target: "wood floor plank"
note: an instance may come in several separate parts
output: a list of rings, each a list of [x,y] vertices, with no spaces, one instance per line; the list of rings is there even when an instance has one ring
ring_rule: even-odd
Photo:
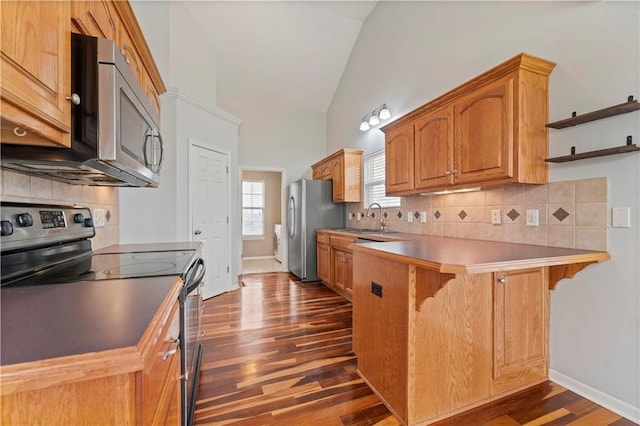
[[[203,318],[203,351],[202,368],[194,423],[201,425],[232,425],[255,426],[281,425],[330,426],[360,425],[397,426],[401,424],[357,374],[357,359],[352,350],[352,308],[350,303],[320,283],[302,283],[289,273],[268,273],[242,276],[242,288],[208,299],[205,303]],[[504,399],[466,412],[436,424],[442,426],[503,426],[526,425],[629,426],[633,423],[551,382],[546,382]]]

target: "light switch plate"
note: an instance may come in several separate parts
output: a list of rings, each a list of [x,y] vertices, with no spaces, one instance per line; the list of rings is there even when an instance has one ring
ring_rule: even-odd
[[[421,213],[420,211],[420,223],[426,223],[427,219],[427,216],[426,211],[422,211]]]
[[[630,207],[612,207],[612,227],[621,228],[631,228],[630,221]]]
[[[413,212],[407,212],[407,220],[409,223],[413,222]]]
[[[356,215],[356,220],[358,220],[358,221],[362,219],[362,214],[361,212],[357,212]]]
[[[526,212],[526,226],[539,226],[539,210],[537,209],[527,209]]]

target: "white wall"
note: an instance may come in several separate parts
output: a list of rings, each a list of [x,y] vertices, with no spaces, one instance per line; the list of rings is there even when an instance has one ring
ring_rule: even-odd
[[[568,118],[572,111],[585,112],[624,102],[628,95],[640,96],[640,2],[380,2],[364,24],[328,113],[328,152],[344,147],[363,149],[365,154],[384,148],[384,135],[376,129],[363,133],[357,129],[362,116],[384,102],[396,118],[523,51],[554,61],[558,64],[550,79],[550,121]],[[640,154],[634,153],[550,166],[550,181],[556,181],[605,176],[609,178],[609,205],[632,207],[632,229],[609,229],[609,248],[612,260],[588,267],[573,279],[562,281],[552,295],[551,330],[551,358],[552,378],[640,422],[640,214]],[[567,155],[574,144],[579,152],[623,145],[626,135],[633,135],[634,143],[640,139],[640,112],[562,130],[550,130],[550,156]]]
[[[322,113],[295,110],[269,105],[251,104],[220,98],[219,103],[220,107],[238,117],[242,119],[239,140],[239,162],[244,166],[256,168],[282,168],[286,170],[286,185],[301,178],[311,178],[311,171],[310,166],[327,155],[326,128],[326,115]]]

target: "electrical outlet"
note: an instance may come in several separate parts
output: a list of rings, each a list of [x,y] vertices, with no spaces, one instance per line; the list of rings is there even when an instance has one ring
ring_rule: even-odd
[[[537,209],[527,209],[526,212],[526,226],[539,226],[539,210]]]
[[[427,215],[426,211],[422,211],[421,213],[420,211],[420,223],[426,223],[427,219]]]
[[[409,223],[413,222],[413,212],[407,212],[407,220]]]
[[[491,224],[497,225],[501,224],[501,210],[497,209],[495,210],[491,210]]]
[[[362,218],[362,212],[357,212],[356,215],[356,220],[360,221]]]
[[[99,209],[95,208],[97,209],[93,209],[92,216],[94,227],[98,228],[106,226],[106,213],[105,209]]]
[[[353,212],[349,212],[349,220],[351,220],[355,219],[355,213]]]

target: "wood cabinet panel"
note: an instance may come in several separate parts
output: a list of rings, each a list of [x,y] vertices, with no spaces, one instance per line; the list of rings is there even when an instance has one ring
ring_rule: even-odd
[[[345,197],[344,167],[344,157],[339,157],[331,161],[331,174],[333,182],[333,201],[344,201]]]
[[[455,127],[454,171],[456,183],[479,182],[504,178],[513,176],[514,149],[513,144],[514,123],[513,90],[514,78],[510,77],[470,95],[457,102],[454,109],[455,113],[454,119]]]
[[[116,39],[116,21],[114,20],[115,12],[110,6],[108,1],[103,0],[97,1],[76,1],[72,2],[71,17],[74,23],[82,34],[114,40]]]
[[[433,187],[442,187],[453,183],[453,111],[451,107],[447,107],[427,114],[415,122],[415,189],[427,189]]]
[[[317,274],[320,279],[325,282],[330,282],[331,280],[330,269],[331,271],[330,251],[330,247],[325,244],[317,244]]]
[[[401,194],[414,189],[414,125],[411,123],[390,131],[385,137],[385,185],[387,194]]]
[[[146,73],[143,66],[142,61],[132,39],[124,26],[120,25],[118,28],[116,42],[122,55],[136,77],[142,88],[146,87]]]
[[[394,411],[403,419],[407,419],[408,409],[407,405],[408,393],[407,379],[409,370],[408,353],[409,332],[408,328],[410,307],[409,302],[409,266],[401,263],[375,258],[375,265],[371,264],[373,258],[365,256],[360,253],[354,253],[354,269],[357,273],[353,285],[354,298],[353,311],[353,348],[358,358],[358,369],[368,382]],[[381,297],[372,293],[371,288],[374,282],[382,287]]]
[[[515,381],[527,381],[545,380],[548,373],[547,361],[548,357],[549,298],[547,270],[543,268],[526,270],[511,271],[494,274],[494,298],[493,309],[494,317],[493,378],[496,389],[506,386]]]
[[[312,173],[313,179],[333,181],[333,202],[359,202],[362,198],[362,151],[350,149],[341,149],[335,153],[312,165]]]
[[[13,1],[1,3],[1,57],[2,77],[1,106],[4,127],[10,123],[38,136],[29,138],[22,138],[10,132],[3,132],[2,142],[19,144],[26,143],[46,144],[66,147],[70,146],[70,122],[71,104],[66,98],[70,93],[70,2],[25,2]]]
[[[177,301],[173,307],[169,318],[163,329],[157,338],[157,343],[153,350],[153,356],[149,364],[142,372],[142,415],[143,423],[151,423],[154,418],[158,417],[158,412],[166,413],[171,400],[162,394],[173,391],[166,386],[170,384],[175,386],[175,381],[179,373],[179,364],[177,372],[174,359],[180,359],[179,338],[180,333],[179,324],[179,306]],[[163,405],[159,404],[163,400]]]

